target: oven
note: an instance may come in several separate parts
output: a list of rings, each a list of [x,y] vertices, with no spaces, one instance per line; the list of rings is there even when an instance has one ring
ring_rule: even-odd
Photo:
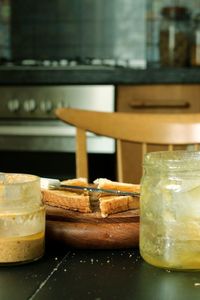
[[[59,70],[63,73],[76,70],[93,72],[93,70],[110,71],[119,69],[146,68],[146,44],[145,40],[146,26],[145,18],[146,10],[145,0],[123,0],[97,1],[80,0],[72,1],[68,0],[50,1],[46,0],[40,1],[31,0],[27,1],[17,0],[0,1],[1,12],[0,17],[0,70],[9,70],[12,77],[12,70],[16,76],[17,80],[10,78],[6,87],[0,81],[0,171],[30,172],[44,176],[51,176],[63,178],[74,176],[75,164],[74,154],[75,146],[74,129],[56,120],[53,112],[57,107],[64,106],[87,109],[106,111],[114,111],[115,90],[113,85],[55,85],[54,77],[59,81],[58,76],[44,75],[46,70],[52,72]],[[89,170],[92,178],[97,176],[115,178],[115,145],[113,140],[88,134]],[[27,70],[28,81],[33,85],[11,85],[11,83],[21,82],[20,71],[25,75]],[[95,71],[94,78],[95,82],[107,81],[107,76],[100,75],[96,78]],[[37,84],[37,74],[41,75],[43,83],[49,81],[49,85]],[[80,81],[89,82],[87,72],[83,73]],[[132,29],[137,27],[137,31]],[[49,76],[47,81],[45,76]]]
[[[0,149],[1,161],[0,165],[1,171],[8,172],[18,172],[33,173],[40,176],[56,177],[61,179],[75,177],[75,128],[60,121],[55,117],[54,110],[59,107],[69,107],[110,112],[114,111],[115,101],[115,90],[113,85],[39,85],[23,86],[0,86]],[[105,166],[107,166],[107,170],[114,170],[115,143],[111,138],[97,136],[88,132],[88,139],[89,165],[91,165],[91,179],[98,175],[105,176]],[[97,171],[99,167],[101,170]],[[114,175],[108,174],[112,177]]]

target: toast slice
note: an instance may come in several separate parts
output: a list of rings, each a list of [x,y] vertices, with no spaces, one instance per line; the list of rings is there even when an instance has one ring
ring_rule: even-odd
[[[140,186],[139,184],[125,183],[114,181],[109,180],[105,178],[99,178],[95,180],[94,179],[94,184],[95,184],[97,188],[116,190],[128,192],[140,192]]]
[[[42,193],[43,203],[48,205],[66,209],[77,211],[85,213],[89,213],[93,211],[91,209],[90,206],[90,199],[89,195],[82,194],[78,194],[76,193],[63,190],[43,190]]]
[[[87,178],[82,177],[78,177],[80,178],[69,179],[61,181],[61,184],[68,185],[76,186],[80,186],[87,187],[88,185],[88,183]]]
[[[44,203],[48,205],[62,208],[77,211],[84,213],[88,213],[92,212],[90,204],[90,198],[88,192],[73,192],[65,190],[42,190],[42,198]],[[65,180],[61,182],[62,184],[71,185],[88,186],[87,179],[85,178],[75,178],[77,179],[73,179]]]
[[[101,214],[101,216],[105,218],[106,217],[110,214],[117,213],[134,209],[138,209],[139,207],[139,199],[138,197],[126,196],[105,196],[99,198],[99,206]]]
[[[86,191],[82,192],[82,191],[56,190],[42,190],[42,194],[43,202],[48,205],[53,206],[84,213],[89,213],[97,211],[97,206],[100,212],[102,217],[106,217],[110,214],[116,213],[139,208],[139,197],[127,196],[120,196],[107,194],[90,194]],[[105,178],[99,178],[94,181],[95,186],[98,188],[117,190],[121,191],[134,192],[140,192],[140,185],[138,184],[122,183],[114,181],[109,180]],[[89,185],[86,178],[77,178],[75,179],[71,179],[65,180],[60,183],[70,185],[77,185],[85,187]]]
[[[121,212],[133,209],[139,209],[139,197],[127,196],[115,196],[101,195],[99,199],[99,206],[102,217],[106,217],[110,214]],[[98,188],[116,190],[120,191],[133,192],[140,192],[140,184],[123,183],[109,180],[105,178],[99,178],[94,181],[94,183],[97,187]]]

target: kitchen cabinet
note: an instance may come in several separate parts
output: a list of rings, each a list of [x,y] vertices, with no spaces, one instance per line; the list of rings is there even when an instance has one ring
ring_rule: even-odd
[[[157,84],[153,85],[121,85],[117,86],[116,95],[116,110],[122,112],[131,112],[140,114],[143,113],[193,113],[200,112],[200,84]],[[130,182],[139,183],[142,175],[142,165],[141,146],[137,144],[132,144],[127,142],[123,142],[122,150],[123,152],[123,167],[126,175],[125,180],[126,182]],[[148,151],[154,151],[165,150],[168,149],[164,146],[149,145]],[[177,146],[176,149],[180,149],[184,146]],[[137,130],[137,128],[133,128],[129,130]]]

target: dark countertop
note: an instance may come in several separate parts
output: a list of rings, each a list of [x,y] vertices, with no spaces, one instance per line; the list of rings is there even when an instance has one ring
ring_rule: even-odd
[[[12,68],[0,67],[0,85],[15,84],[84,84],[154,84],[158,83],[171,84],[169,83],[185,84],[189,83],[196,84],[200,83],[200,68],[186,68],[170,69],[148,68],[144,70],[126,68],[100,67],[81,67],[62,68],[38,68],[16,67]]]
[[[127,300],[131,299],[144,300],[199,300],[200,286],[200,272],[173,272],[156,268],[145,263],[140,256],[137,248],[126,250],[71,250],[58,245],[56,249],[47,246],[45,256],[41,259],[32,263],[19,266],[0,267],[0,299],[7,300],[13,299],[18,300],[34,300],[59,299],[78,300],[83,299],[90,300]]]

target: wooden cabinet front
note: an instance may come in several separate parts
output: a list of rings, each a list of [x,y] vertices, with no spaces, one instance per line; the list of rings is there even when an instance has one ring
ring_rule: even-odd
[[[148,113],[189,113],[200,112],[200,85],[196,84],[178,85],[174,85],[170,84],[166,85],[128,85],[126,86],[122,85],[117,87],[116,110],[121,112]],[[124,141],[122,150],[123,152],[123,163],[125,175],[125,181],[128,182],[139,183],[142,175],[142,167],[141,146],[138,144],[132,144]],[[166,150],[166,146],[152,145],[148,149],[148,151],[153,151]],[[181,146],[177,146],[177,150],[181,148]]]

